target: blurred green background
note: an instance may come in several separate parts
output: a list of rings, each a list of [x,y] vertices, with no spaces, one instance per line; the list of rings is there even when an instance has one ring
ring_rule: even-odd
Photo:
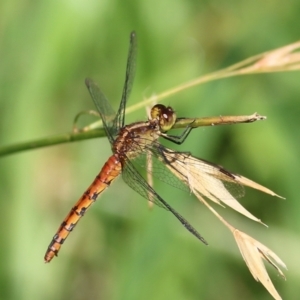
[[[57,258],[45,266],[43,256],[53,235],[69,210],[92,181],[111,152],[108,141],[104,138],[24,152],[0,159],[0,299],[7,299],[271,299],[271,295],[250,274],[229,231],[193,197],[170,187],[161,188],[161,195],[189,220],[211,244],[206,247],[189,234],[171,214],[156,207],[150,213],[145,202],[120,179],[109,188],[86,215],[66,242]],[[189,0],[101,1],[94,0],[80,1],[14,1],[2,0],[0,4],[0,120],[1,146],[71,131],[74,116],[81,110],[95,109],[83,80],[88,76],[97,81],[116,109],[120,100],[124,78],[129,34],[134,28],[138,35],[138,55],[136,79],[129,105],[136,103],[147,97],[249,57],[299,40],[299,1],[193,1]],[[243,125],[195,129],[186,142],[178,148],[221,165],[265,185],[288,199],[284,201],[248,189],[241,203],[255,215],[269,225],[268,229],[245,218],[227,208],[215,207],[230,223],[254,237],[277,253],[287,265],[287,281],[282,280],[273,269],[268,267],[272,281],[283,299],[297,299],[299,295],[300,268],[299,249],[300,210],[299,191],[300,150],[299,127],[300,105],[300,72],[246,76],[212,82],[189,90],[167,99],[164,103],[173,106],[179,116],[194,117],[217,115],[251,114],[256,111],[269,117],[266,121]],[[127,123],[147,118],[145,110],[141,109],[127,116]],[[93,117],[86,117],[81,120],[86,123],[93,121]]]

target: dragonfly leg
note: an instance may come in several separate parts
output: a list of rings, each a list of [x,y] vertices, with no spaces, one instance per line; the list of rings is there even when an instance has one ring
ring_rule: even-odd
[[[169,135],[165,133],[160,133],[160,137],[161,136],[166,139],[179,145],[183,143],[186,139],[190,133],[193,128],[192,125],[194,122],[194,121],[188,125],[182,133],[182,134],[178,136],[174,135]]]

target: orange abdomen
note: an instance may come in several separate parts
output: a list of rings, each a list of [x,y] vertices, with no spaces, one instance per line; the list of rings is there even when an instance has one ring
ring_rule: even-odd
[[[104,165],[100,172],[90,186],[85,192],[68,214],[60,226],[49,245],[44,258],[45,262],[50,262],[55,255],[56,257],[61,247],[61,246],[69,235],[85,212],[98,197],[111,183],[121,172],[121,164],[117,155],[112,155],[107,161]]]

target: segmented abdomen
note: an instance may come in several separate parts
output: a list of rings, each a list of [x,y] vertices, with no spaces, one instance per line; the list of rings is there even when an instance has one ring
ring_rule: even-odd
[[[85,212],[97,198],[111,183],[121,172],[121,164],[117,155],[112,155],[107,161],[104,165],[100,172],[90,186],[85,192],[68,214],[60,226],[49,245],[44,258],[45,262],[50,262],[55,255],[56,257],[62,245],[70,233],[74,228],[78,222]]]

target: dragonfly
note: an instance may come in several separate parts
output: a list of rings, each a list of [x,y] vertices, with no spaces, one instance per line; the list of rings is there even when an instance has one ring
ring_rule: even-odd
[[[187,152],[179,152],[166,148],[159,141],[159,137],[181,145],[188,136],[193,128],[197,126],[196,119],[189,119],[181,135],[171,135],[167,133],[184,119],[177,118],[174,110],[161,104],[157,104],[152,107],[149,120],[125,125],[125,112],[126,104],[132,88],[135,70],[137,47],[137,40],[136,33],[132,32],[130,36],[130,45],[127,60],[125,82],[120,104],[116,114],[109,102],[98,86],[90,79],[86,79],[86,85],[102,120],[104,128],[112,149],[112,153],[93,182],[69,212],[53,237],[48,247],[44,257],[45,262],[49,262],[57,255],[66,239],[89,208],[103,192],[121,174],[125,183],[143,197],[172,213],[187,230],[203,243],[207,245],[206,241],[194,227],[154,190],[153,186],[139,171],[139,166],[144,166],[145,170],[161,180],[176,187],[182,188],[191,192],[192,186],[192,179],[201,181],[212,188],[208,190],[203,188],[198,191],[204,196],[210,198],[214,201],[221,197],[229,199],[228,204],[232,203],[231,194],[233,189],[238,197],[243,195],[243,184],[262,190],[260,185],[255,186],[253,182],[230,172],[221,167],[193,157]],[[264,118],[258,115],[253,115],[253,119],[249,118],[236,122],[249,122]],[[147,169],[147,162],[150,157],[153,162],[151,168]],[[273,194],[266,187],[264,191]],[[228,192],[230,185],[235,187]],[[216,188],[217,192],[211,191]],[[235,123],[235,119],[231,122]]]

